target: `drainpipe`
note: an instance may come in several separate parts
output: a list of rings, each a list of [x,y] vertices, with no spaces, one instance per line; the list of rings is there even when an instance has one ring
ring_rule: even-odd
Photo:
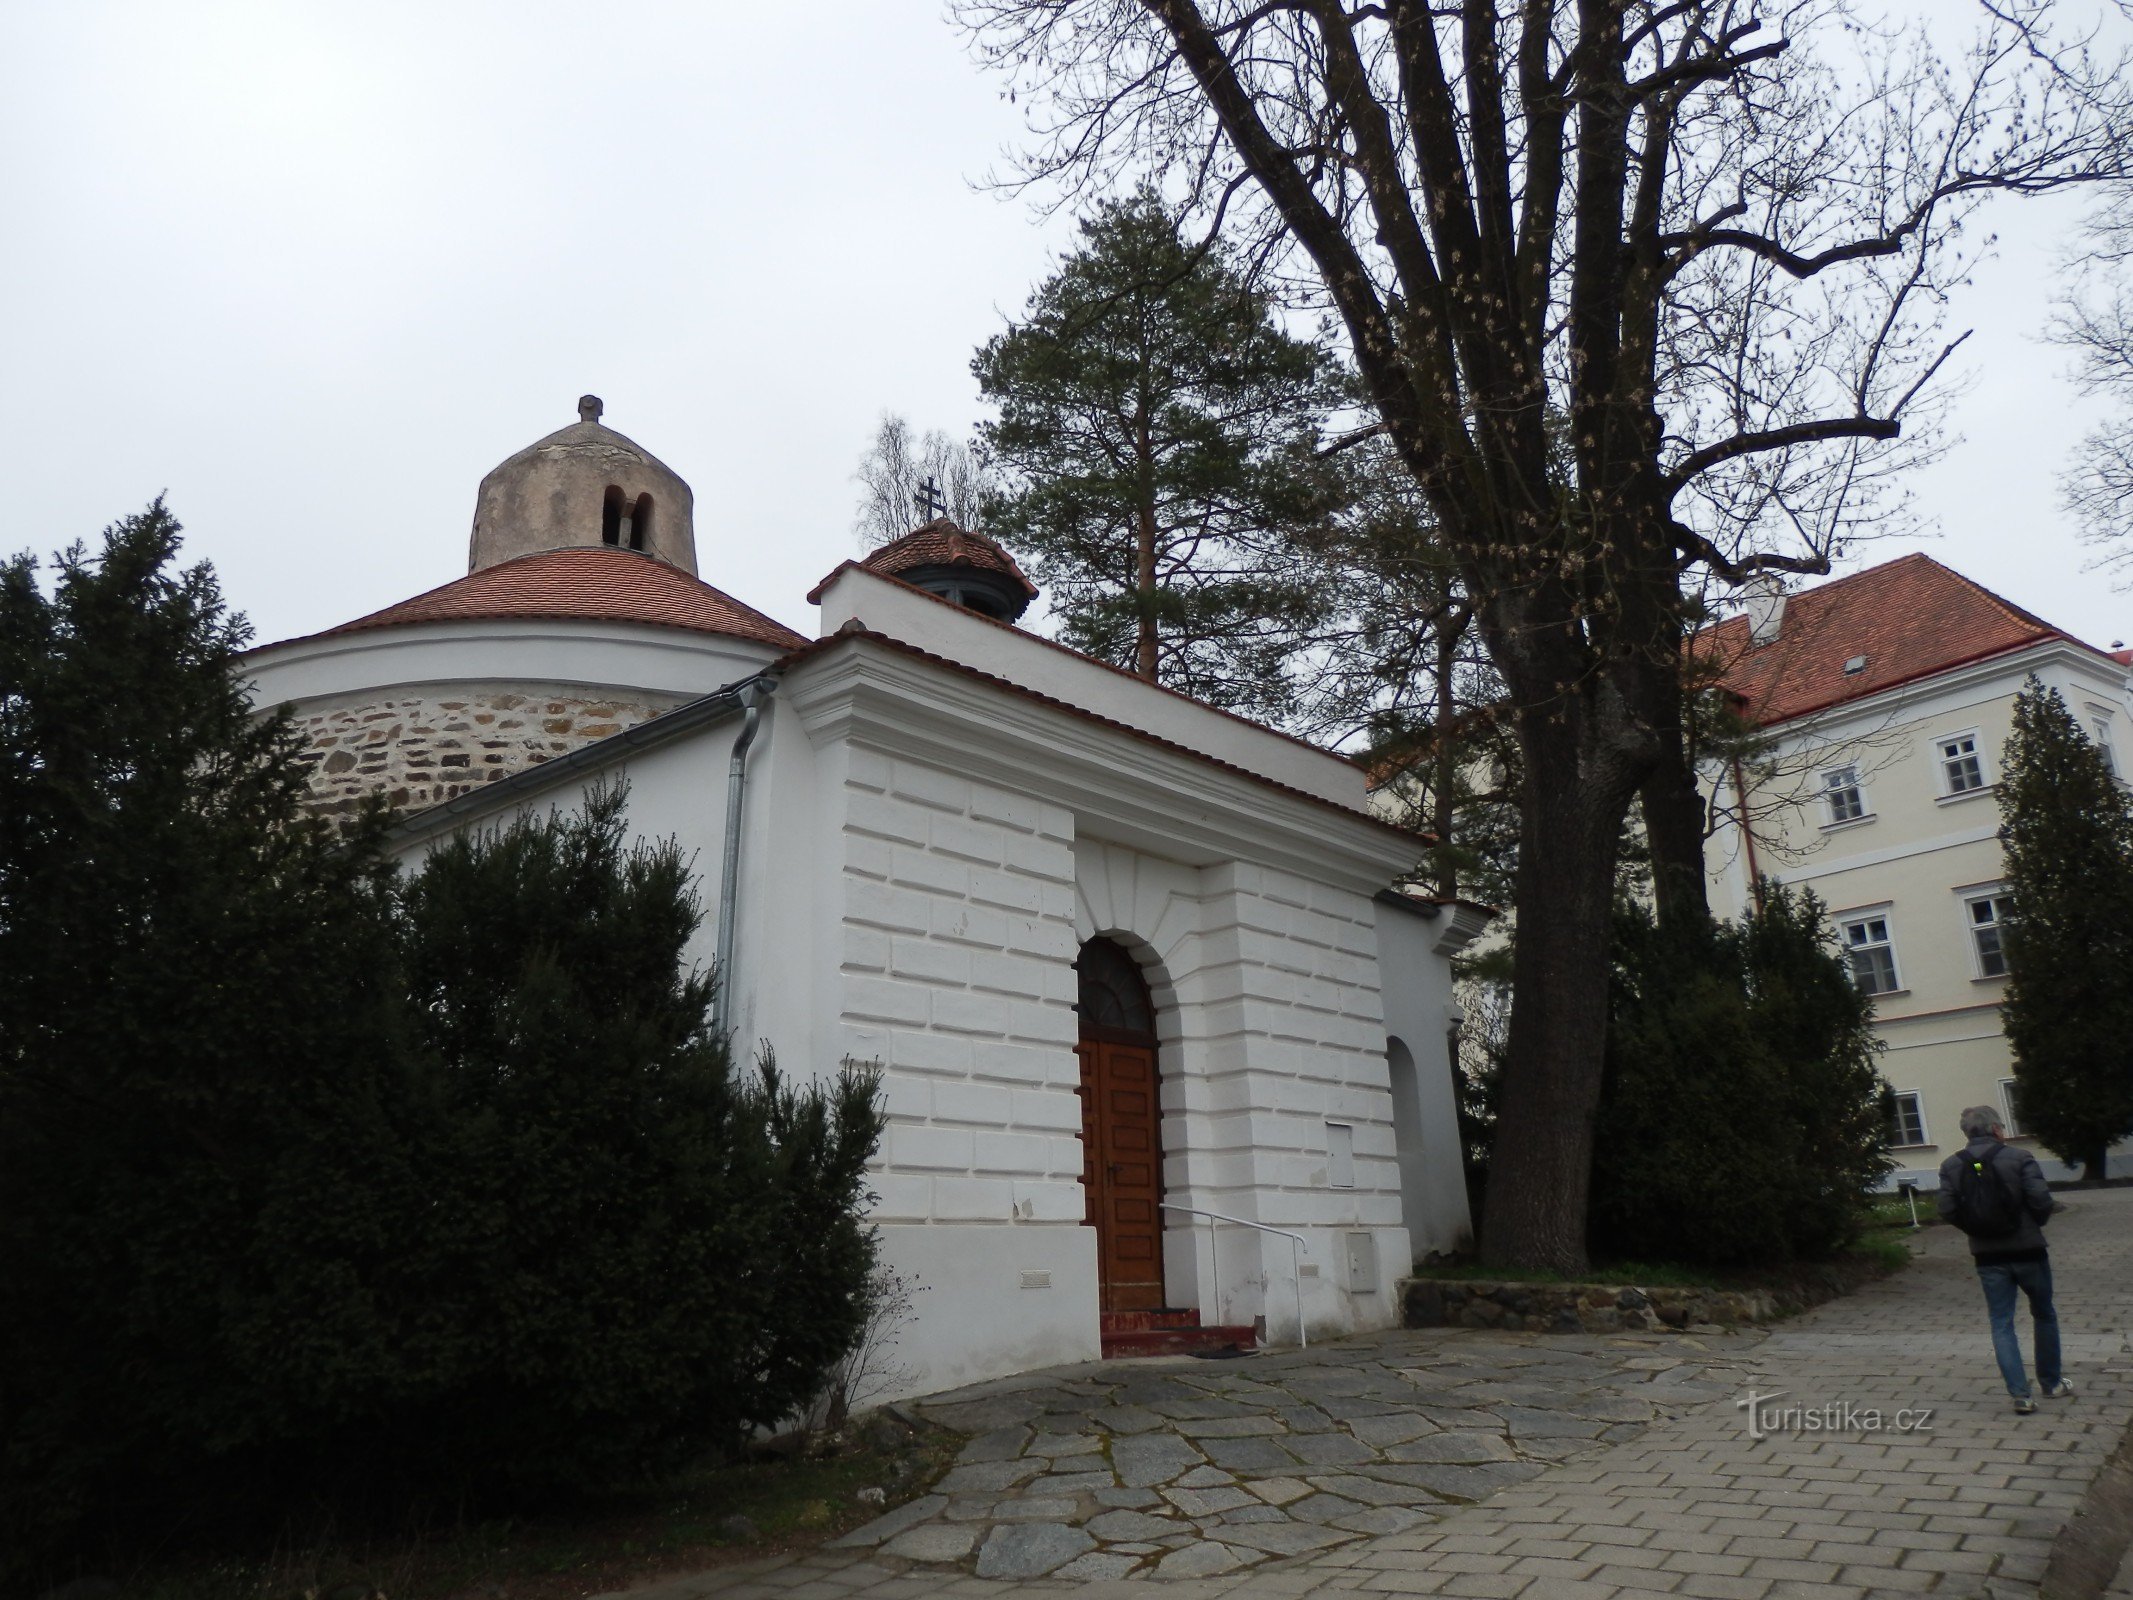
[[[762,706],[775,691],[775,679],[761,678],[742,686],[738,693],[744,709],[743,724],[735,739],[730,759],[720,899],[716,935],[712,1021],[714,1033],[722,1033],[729,1022],[728,983],[734,957],[735,922],[745,778],[748,754],[759,727]]]

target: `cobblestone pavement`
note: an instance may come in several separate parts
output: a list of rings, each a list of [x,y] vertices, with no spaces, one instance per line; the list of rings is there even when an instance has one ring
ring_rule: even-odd
[[[640,1591],[635,1600],[910,1600],[937,1595],[1107,1600],[1161,1591],[1164,1600],[1388,1593],[1568,1600],[1665,1593],[1728,1600],[1791,1600],[1918,1593],[2014,1596],[2033,1592],[2052,1539],[2133,1414],[2133,1191],[2076,1194],[2050,1228],[2069,1371],[2081,1394],[2017,1418],[1996,1379],[1979,1291],[1960,1236],[1934,1228],[1912,1270],[1763,1335],[1564,1337],[1441,1330],[1376,1336],[1234,1363],[1166,1362],[1079,1368],[929,1402],[947,1420],[982,1430],[939,1490],[862,1532],[866,1544],[699,1574]],[[1766,1438],[1751,1438],[1740,1396],[1765,1395]],[[1846,1408],[1832,1432],[1784,1410]],[[1929,1423],[1898,1432],[1896,1413],[1926,1409]]]

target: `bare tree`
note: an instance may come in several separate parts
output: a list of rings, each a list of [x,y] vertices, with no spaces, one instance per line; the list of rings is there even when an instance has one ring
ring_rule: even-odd
[[[2091,217],[2089,248],[2074,262],[2073,285],[2053,330],[2056,338],[2075,349],[2079,358],[2078,377],[2084,389],[2111,402],[2113,414],[2084,437],[2062,493],[2065,505],[2082,523],[2086,537],[2101,550],[2099,565],[2118,574],[2121,587],[2133,587],[2133,289],[2125,278],[2133,259],[2133,196],[2120,194]]]
[[[2052,0],[1985,0],[1956,51],[1824,0],[1503,0],[961,0],[957,11],[983,58],[1013,81],[1040,137],[1019,176],[1074,196],[1161,176],[1180,203],[1341,325],[1384,433],[1428,500],[1505,689],[1524,761],[1514,993],[1483,1250],[1490,1262],[1575,1270],[1583,1264],[1585,1206],[1606,1019],[1609,898],[1624,817],[1641,797],[1664,915],[1703,915],[1702,814],[1684,733],[1685,573],[1818,572],[1929,427],[1905,439],[1951,346],[1936,321],[1944,288],[1965,268],[1961,225],[1985,198],[2122,176],[2128,93],[2117,61],[2095,61],[2064,39]]]
[[[869,547],[888,543],[941,513],[967,530],[981,527],[991,486],[984,463],[971,448],[937,429],[917,435],[902,415],[884,412],[874,440],[853,475],[862,488],[854,528]],[[937,506],[928,506],[923,493],[929,482],[940,496]]]

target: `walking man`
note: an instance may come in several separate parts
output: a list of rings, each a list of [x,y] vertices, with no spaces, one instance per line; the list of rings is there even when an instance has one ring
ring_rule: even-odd
[[[2028,1151],[2004,1144],[2001,1118],[1993,1108],[1980,1106],[1963,1111],[1958,1122],[1969,1143],[1964,1150],[1941,1163],[1938,1214],[1965,1231],[1986,1298],[1997,1364],[2018,1413],[2031,1415],[2036,1409],[2015,1328],[2017,1289],[2027,1296],[2032,1315],[2036,1377],[2045,1397],[2070,1397],[2075,1390],[2062,1376],[2060,1336],[2053,1300],[2050,1261],[2042,1229],[2055,1206],[2039,1164]]]

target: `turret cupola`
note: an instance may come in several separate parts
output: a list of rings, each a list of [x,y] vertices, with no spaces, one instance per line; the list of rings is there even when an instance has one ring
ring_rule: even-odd
[[[1004,549],[985,534],[963,529],[945,517],[938,517],[870,554],[860,563],[864,568],[897,579],[989,617],[1011,623],[1018,620],[1039,592]]]
[[[608,547],[640,552],[694,575],[697,570],[693,533],[693,495],[687,484],[648,451],[602,423],[603,402],[589,394],[578,401],[579,421],[528,446],[489,472],[480,485],[471,539],[470,573],[527,555],[555,549]]]

